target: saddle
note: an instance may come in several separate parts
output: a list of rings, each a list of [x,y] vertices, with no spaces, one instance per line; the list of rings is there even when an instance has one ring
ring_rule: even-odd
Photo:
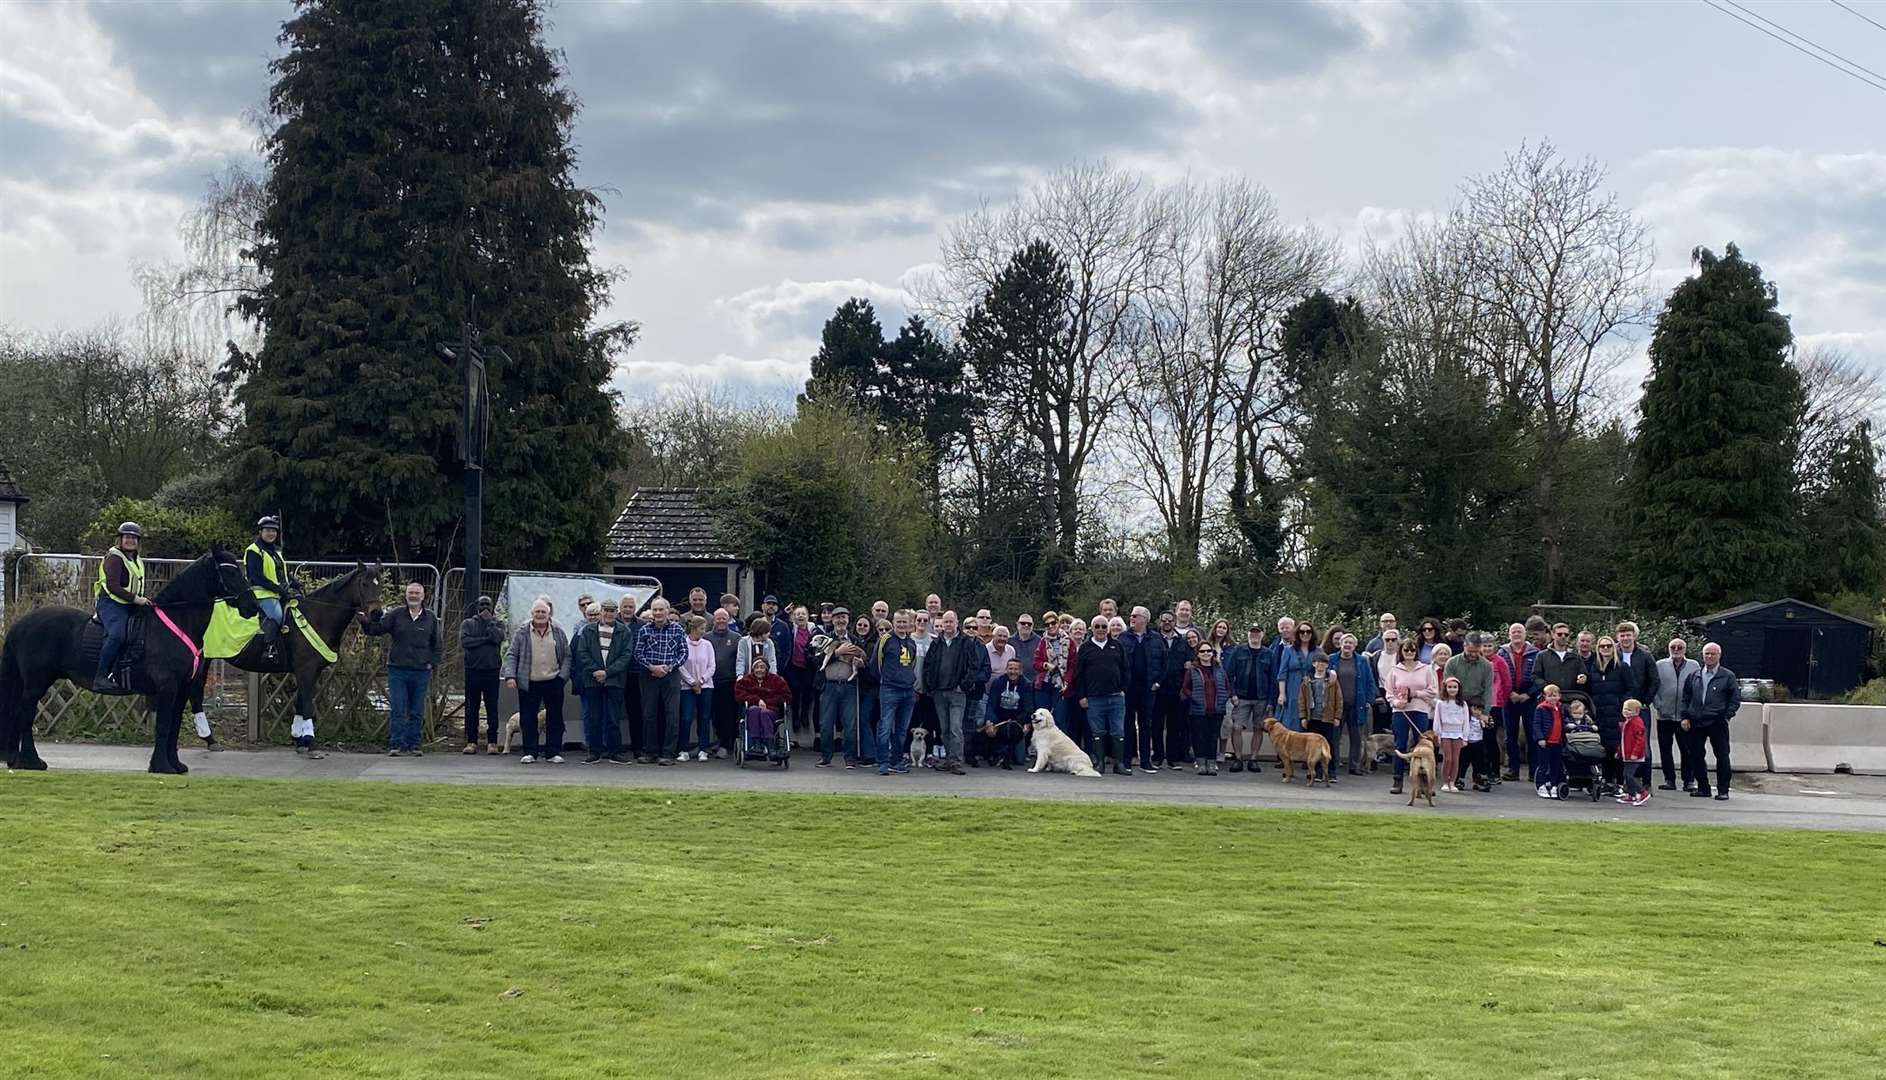
[[[149,692],[154,688],[144,673],[144,664],[147,629],[151,621],[147,609],[140,607],[130,609],[126,627],[125,640],[113,676],[125,694]],[[84,626],[81,638],[81,666],[88,670],[95,670],[104,639],[104,627],[95,614]]]

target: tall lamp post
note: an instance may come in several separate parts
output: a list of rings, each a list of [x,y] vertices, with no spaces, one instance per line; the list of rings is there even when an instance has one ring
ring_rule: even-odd
[[[489,399],[485,355],[488,350],[508,361],[501,347],[484,345],[479,331],[468,322],[463,325],[461,341],[457,349],[441,346],[439,350],[443,356],[459,365],[462,379],[462,412],[458,448],[464,476],[465,524],[465,590],[475,597],[480,593],[482,568],[482,476],[489,431]]]

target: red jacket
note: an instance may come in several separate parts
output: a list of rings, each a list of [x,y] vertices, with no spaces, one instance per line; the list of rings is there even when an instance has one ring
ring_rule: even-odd
[[[1647,726],[1641,711],[1636,716],[1624,718],[1621,722],[1621,753],[1623,761],[1632,762],[1642,762],[1648,759],[1648,743]]]
[[[780,675],[769,673],[763,682],[750,672],[735,683],[733,690],[736,702],[751,705],[758,705],[779,713],[792,696],[787,683]]]

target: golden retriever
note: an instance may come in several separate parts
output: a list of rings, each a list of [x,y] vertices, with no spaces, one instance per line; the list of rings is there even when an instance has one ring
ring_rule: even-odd
[[[1397,757],[1408,762],[1408,780],[1412,783],[1408,805],[1413,806],[1418,797],[1425,797],[1429,806],[1433,806],[1436,787],[1436,756],[1437,738],[1432,731],[1423,731],[1415,746],[1406,753],[1395,751]]]
[[[1100,777],[1088,755],[1056,726],[1051,711],[1038,708],[1032,715],[1032,729],[1030,740],[1036,755],[1036,763],[1028,770],[1031,774],[1046,771],[1064,771],[1080,777]]]
[[[1306,786],[1315,784],[1319,765],[1326,788],[1330,783],[1331,752],[1327,740],[1320,734],[1292,731],[1274,717],[1264,721],[1265,730],[1270,735],[1281,764],[1283,782],[1288,783],[1292,780],[1294,763],[1301,762],[1306,771]]]

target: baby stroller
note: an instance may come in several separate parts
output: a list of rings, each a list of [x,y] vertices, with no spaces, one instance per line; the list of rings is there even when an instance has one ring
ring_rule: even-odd
[[[739,737],[735,740],[734,757],[736,767],[743,767],[750,760],[775,763],[782,769],[788,769],[791,745],[790,725],[772,710],[757,706],[749,706],[744,713]]]
[[[1565,733],[1564,750],[1563,754],[1568,787],[1587,791],[1591,801],[1596,801],[1607,792],[1608,787],[1602,775],[1607,754],[1600,733],[1594,726],[1588,728],[1568,729]],[[1565,797],[1565,789],[1561,789],[1560,798]]]

